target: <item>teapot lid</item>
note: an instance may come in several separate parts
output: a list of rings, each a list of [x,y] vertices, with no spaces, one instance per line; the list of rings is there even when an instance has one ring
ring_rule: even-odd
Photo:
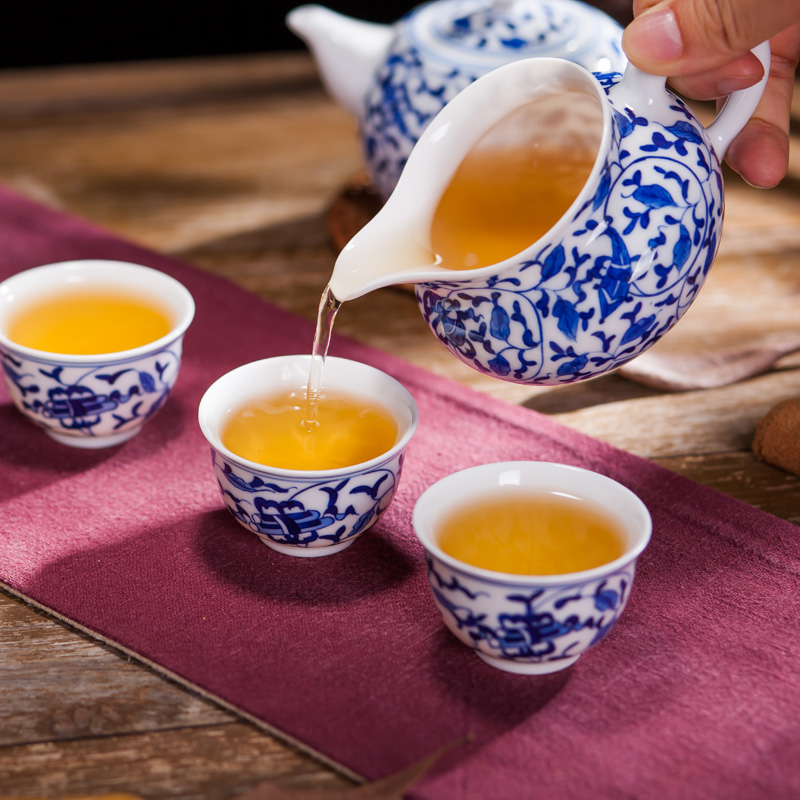
[[[462,66],[472,64],[482,69],[493,68],[514,60],[532,57],[560,57],[580,64],[591,71],[610,71],[623,69],[625,59],[621,49],[622,28],[615,20],[603,12],[579,0],[433,0],[411,12],[406,19],[407,33],[412,44],[432,56],[437,55],[444,60],[451,60]]]

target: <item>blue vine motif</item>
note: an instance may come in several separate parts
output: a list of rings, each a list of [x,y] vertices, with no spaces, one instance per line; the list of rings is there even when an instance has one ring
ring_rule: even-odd
[[[540,247],[509,268],[488,278],[422,283],[415,288],[422,313],[437,338],[464,362],[484,373],[511,381],[533,384],[560,384],[585,379],[617,368],[659,340],[682,317],[703,284],[716,255],[723,216],[722,179],[718,161],[707,136],[683,103],[665,92],[661,118],[650,120],[637,115],[614,94],[620,74],[596,74],[611,103],[611,146],[598,177],[595,191],[574,214],[563,237],[545,236]]]
[[[379,467],[347,477],[330,480],[301,480],[262,476],[232,463],[212,449],[212,461],[224,502],[237,521],[265,541],[297,547],[313,547],[338,544],[365,531],[377,521],[389,505],[396,489],[402,468],[403,458],[402,453]]]
[[[579,584],[549,588],[526,589],[522,586],[505,585],[475,578],[467,585],[445,566],[428,555],[426,559],[428,576],[434,598],[449,628],[468,645],[493,657],[519,662],[538,663],[570,659],[600,641],[611,629],[624,609],[633,579],[634,565],[623,568],[606,577]]]
[[[461,90],[482,75],[506,63],[533,56],[558,56],[580,64],[591,71],[598,69],[621,69],[625,61],[621,48],[621,28],[609,17],[585,4],[541,0],[519,9],[510,4],[488,4],[482,0],[441,0],[434,4],[425,4],[411,11],[396,27],[397,34],[366,98],[362,126],[364,154],[375,186],[385,199],[391,193],[413,147],[434,116]]]
[[[53,365],[14,353],[2,352],[3,373],[15,404],[43,427],[52,431],[76,436],[95,437],[121,433],[137,428],[158,411],[166,400],[176,380],[181,358],[181,341],[153,355],[134,358],[122,363],[103,363],[87,365]]]

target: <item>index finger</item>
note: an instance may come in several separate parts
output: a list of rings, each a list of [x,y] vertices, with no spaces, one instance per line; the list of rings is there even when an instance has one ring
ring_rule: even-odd
[[[627,56],[637,67],[652,74],[674,76],[699,74],[719,68],[745,54],[758,44],[769,39],[800,21],[800,4],[795,0],[683,0],[639,0],[633,4],[637,17],[624,31],[622,43]]]

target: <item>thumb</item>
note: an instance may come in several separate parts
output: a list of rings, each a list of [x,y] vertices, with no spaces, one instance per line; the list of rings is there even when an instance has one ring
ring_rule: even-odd
[[[673,76],[697,74],[721,67],[747,53],[751,48],[797,22],[799,14],[797,0],[662,0],[637,16],[624,32],[622,44],[628,58],[641,69],[649,73]]]

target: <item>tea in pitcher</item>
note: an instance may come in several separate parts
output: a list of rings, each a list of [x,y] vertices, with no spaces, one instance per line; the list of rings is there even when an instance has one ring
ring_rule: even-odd
[[[398,440],[398,425],[390,411],[374,401],[329,390],[323,391],[316,400],[316,419],[313,425],[306,424],[306,388],[287,389],[249,404],[232,413],[221,434],[222,443],[233,453],[254,462],[273,467],[296,470],[328,470],[350,466],[371,460],[390,450]]]
[[[437,542],[444,552],[467,564],[498,572],[529,575],[565,574],[590,569],[613,561],[624,553],[624,534],[616,520],[600,507],[574,497],[552,493],[536,493],[507,489],[467,504],[445,518],[437,532]]]
[[[431,244],[443,267],[455,270],[480,268],[498,263],[519,253],[546,234],[566,212],[579,195],[594,166],[601,130],[598,107],[589,99],[571,95],[569,114],[564,111],[565,97],[545,96],[525,105],[499,122],[482,136],[457,168],[438,203],[431,226]]]
[[[119,352],[139,347],[154,341],[169,333],[173,323],[167,313],[151,298],[123,292],[119,290],[89,290],[77,289],[64,291],[30,304],[11,319],[7,335],[9,339],[21,345],[45,352],[74,355],[95,355]]]
[[[446,190],[437,208],[431,231],[433,249],[441,260],[441,266],[455,270],[473,269],[493,265],[517,254],[546,234],[568,209],[584,185],[593,165],[593,159],[589,157],[583,159],[567,158],[558,153],[526,153],[513,152],[471,153],[461,165]]]

